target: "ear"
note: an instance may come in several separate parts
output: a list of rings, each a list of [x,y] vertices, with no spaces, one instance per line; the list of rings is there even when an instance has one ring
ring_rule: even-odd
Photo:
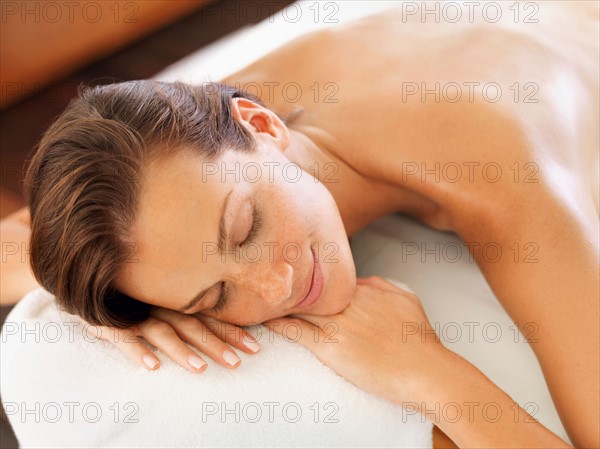
[[[253,134],[257,140],[267,140],[274,143],[283,151],[289,146],[289,131],[287,127],[277,115],[273,111],[247,99],[238,97],[231,99],[231,111],[233,118]]]

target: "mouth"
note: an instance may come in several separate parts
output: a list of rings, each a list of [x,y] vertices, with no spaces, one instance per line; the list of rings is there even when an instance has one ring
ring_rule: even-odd
[[[311,246],[311,251],[313,262],[312,270],[309,281],[310,283],[306,294],[294,307],[304,308],[309,306],[318,301],[322,293],[324,285],[324,279],[320,263],[317,259],[313,249]]]

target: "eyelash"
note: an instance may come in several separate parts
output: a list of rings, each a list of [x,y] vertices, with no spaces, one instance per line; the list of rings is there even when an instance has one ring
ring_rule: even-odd
[[[250,232],[246,238],[243,242],[238,245],[242,247],[252,242],[259,230],[262,224],[262,219],[258,209],[254,209],[254,217],[252,226]]]
[[[239,247],[243,247],[248,244],[251,243],[256,236],[262,224],[262,219],[257,209],[255,209],[253,223],[250,231],[248,235],[242,243],[238,244]],[[216,313],[223,309],[227,301],[227,289],[225,283],[221,281],[221,293],[217,302],[215,306],[210,309],[211,312]]]

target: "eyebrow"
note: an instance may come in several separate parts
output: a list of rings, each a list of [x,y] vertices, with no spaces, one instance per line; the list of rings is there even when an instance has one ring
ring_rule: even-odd
[[[228,236],[227,231],[225,227],[225,214],[229,200],[233,192],[233,188],[227,195],[222,206],[220,215],[219,226],[219,234],[218,251],[221,256],[224,252],[225,244],[227,240]],[[194,307],[204,298],[207,293],[213,286],[212,286],[203,290],[199,293],[190,301],[186,305],[179,309],[180,312],[184,313]]]

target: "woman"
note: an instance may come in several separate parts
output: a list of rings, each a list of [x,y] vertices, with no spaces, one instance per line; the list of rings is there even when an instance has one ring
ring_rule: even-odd
[[[589,33],[597,31],[597,12],[548,10],[553,19],[529,30],[489,23],[423,23],[403,17],[400,10],[365,18],[349,26],[303,36],[217,84],[198,86],[133,81],[85,91],[47,131],[30,166],[26,182],[31,214],[31,264],[38,283],[54,294],[62,307],[96,325],[122,328],[118,345],[133,359],[156,369],[159,360],[141,344],[125,342],[129,327],[192,371],[201,372],[207,367],[181,340],[189,341],[224,366],[237,367],[240,361],[230,347],[254,353],[259,347],[244,331],[231,326],[262,322],[279,332],[290,319],[304,330],[301,341],[323,361],[356,385],[394,402],[416,401],[425,413],[440,403],[457,402],[467,417],[469,402],[498,403],[502,418],[494,423],[477,414],[467,421],[445,419],[436,424],[459,446],[498,447],[569,447],[519,407],[475,367],[437,342],[418,299],[379,278],[356,280],[346,237],[382,215],[396,211],[408,213],[437,229],[454,231],[464,239],[497,297],[516,323],[536,322],[539,342],[533,345],[563,423],[576,447],[598,447],[598,400],[599,392],[598,325],[598,206],[590,166],[597,158],[597,68],[592,63],[599,48]],[[405,339],[400,322],[419,323],[419,333]],[[289,91],[277,93],[276,86],[294,85],[305,96],[298,103]],[[262,85],[260,99],[231,86]],[[327,345],[324,337],[333,324],[338,344]],[[490,242],[501,257],[489,255]],[[291,161],[304,171],[294,172]]]

